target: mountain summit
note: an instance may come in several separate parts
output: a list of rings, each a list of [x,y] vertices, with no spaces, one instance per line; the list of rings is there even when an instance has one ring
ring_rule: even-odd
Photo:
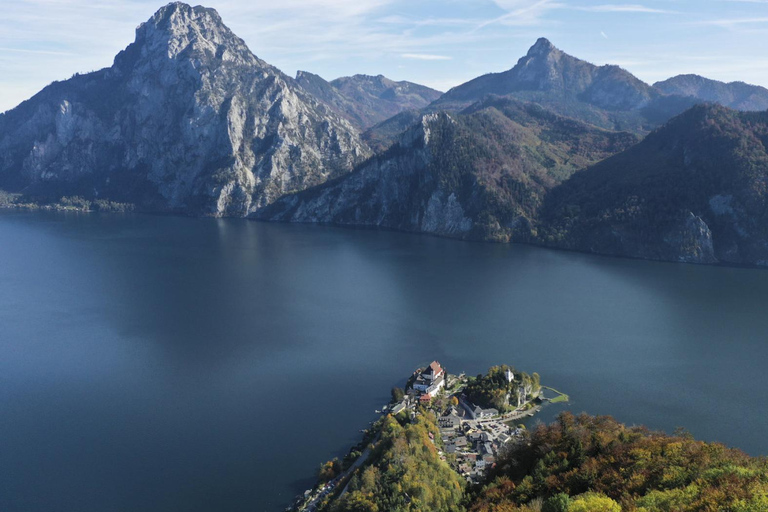
[[[450,90],[430,107],[434,109],[459,109],[480,100],[487,95],[511,96],[517,99],[536,102],[558,113],[579,119],[601,127],[612,129],[627,129],[645,133],[693,104],[693,99],[668,98],[624,69],[614,65],[598,66],[572,56],[560,50],[546,38],[540,38],[511,70],[484,75]]]
[[[371,153],[350,124],[301,88],[295,81],[255,56],[242,41],[227,28],[215,10],[176,2],[164,7],[136,29],[136,40],[116,56],[113,67],[52,84],[29,100],[0,117],[0,188],[42,196],[80,195],[135,203],[142,208],[208,215],[243,216],[289,192],[301,190],[348,171]]]
[[[518,93],[545,93],[560,99],[587,103],[606,110],[630,111],[646,107],[654,97],[659,96],[651,87],[619,67],[611,65],[597,66],[564,53],[556,47],[546,38],[540,38],[518,62],[513,68],[505,72],[485,75],[452,89],[441,98],[438,103],[444,103],[454,101],[476,101],[486,94],[508,95]]]

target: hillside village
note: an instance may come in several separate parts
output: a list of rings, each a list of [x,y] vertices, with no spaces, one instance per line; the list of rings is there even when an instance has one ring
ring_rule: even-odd
[[[422,407],[431,410],[437,415],[441,439],[435,440],[437,446],[441,448],[440,454],[455,470],[470,482],[479,482],[487,468],[493,465],[499,452],[508,442],[520,437],[521,429],[510,424],[514,420],[534,414],[538,409],[541,387],[525,386],[531,379],[525,374],[517,374],[507,366],[495,367],[503,376],[503,381],[496,383],[499,390],[503,390],[506,410],[502,411],[485,403],[475,403],[473,393],[466,392],[483,376],[450,375],[438,361],[434,361],[427,366],[416,369],[407,383],[402,399],[390,407],[389,414],[408,414],[413,418]],[[496,373],[493,368],[489,374]]]
[[[488,469],[492,468],[505,446],[523,437],[523,427],[515,425],[515,421],[535,414],[544,402],[568,400],[565,394],[551,400],[543,396],[538,374],[529,375],[505,365],[491,367],[486,375],[468,376],[462,373],[457,375],[451,374],[436,360],[427,365],[417,368],[411,375],[403,388],[393,388],[391,403],[377,411],[381,416],[370,429],[363,430],[363,440],[342,460],[327,461],[321,468],[319,485],[298,498],[290,510],[315,512],[331,502],[334,496],[339,497],[345,494],[358,468],[364,467],[382,437],[382,425],[391,422],[407,425],[421,423],[426,417],[435,428],[428,433],[428,443],[434,445],[440,459],[469,484],[481,483]]]

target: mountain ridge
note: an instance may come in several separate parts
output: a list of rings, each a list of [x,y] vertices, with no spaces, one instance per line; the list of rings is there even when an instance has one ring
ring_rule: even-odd
[[[666,94],[693,97],[703,101],[717,103],[733,109],[745,111],[757,111],[768,110],[768,90],[764,87],[753,85],[738,81],[728,83],[710,79],[693,74],[679,75],[666,80],[655,83],[653,87]]]

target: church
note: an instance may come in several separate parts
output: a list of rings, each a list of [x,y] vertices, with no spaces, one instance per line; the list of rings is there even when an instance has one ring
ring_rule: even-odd
[[[413,389],[419,391],[432,397],[436,396],[440,389],[442,389],[445,385],[445,378],[446,374],[439,362],[433,361],[429,366],[418,371],[417,376],[413,384]]]

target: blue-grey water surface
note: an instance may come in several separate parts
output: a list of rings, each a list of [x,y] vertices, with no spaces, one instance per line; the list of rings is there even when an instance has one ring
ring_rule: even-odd
[[[753,454],[768,454],[768,371],[768,271],[623,260],[518,246],[469,243],[409,234],[223,220],[150,216],[7,212],[0,212],[0,509],[7,512],[210,511],[280,511],[310,483],[320,462],[344,453],[388,397],[390,388],[404,380],[416,366],[437,358],[452,372],[477,373],[496,363],[511,363],[523,371],[539,371],[545,383],[571,395],[570,410],[613,415],[621,421],[669,431],[681,425],[700,438],[725,442]]]

